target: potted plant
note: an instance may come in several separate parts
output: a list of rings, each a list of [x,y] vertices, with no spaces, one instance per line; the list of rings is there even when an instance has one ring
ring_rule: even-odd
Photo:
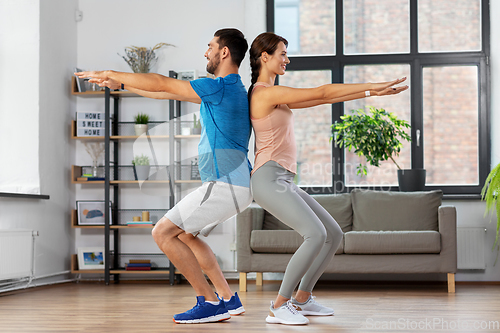
[[[194,113],[193,128],[193,134],[201,134],[201,123],[200,119],[197,119],[196,113],[195,115]]]
[[[489,174],[485,182],[485,184],[481,192],[482,200],[486,201],[486,205],[485,216],[490,211],[490,217],[494,208],[496,210],[497,220],[496,236],[493,248],[497,247],[497,252],[500,251],[500,246],[498,243],[500,227],[500,205],[498,201],[500,194],[500,164],[498,164]],[[498,252],[497,253],[497,260],[498,258]]]
[[[150,168],[150,164],[149,157],[143,154],[139,156],[135,156],[133,161],[132,162],[134,170],[135,179],[138,180],[147,180],[149,176]]]
[[[346,148],[350,151],[353,149],[358,156],[364,156],[370,165],[378,167],[381,161],[392,160],[398,169],[398,178],[400,191],[408,191],[423,190],[425,185],[425,170],[421,169],[403,170],[392,157],[399,154],[403,145],[399,138],[407,141],[411,141],[411,137],[404,131],[411,127],[407,121],[399,119],[392,113],[390,113],[383,109],[377,109],[371,106],[368,114],[362,109],[356,110],[352,110],[353,114],[341,116],[342,122],[335,122],[331,127],[333,136],[329,140],[335,139],[336,144],[341,148]],[[362,176],[367,174],[367,167],[360,163],[357,167],[357,174]],[[415,173],[417,174],[415,179],[420,183],[416,186],[408,187],[408,183],[413,186],[416,181],[412,180],[408,181],[405,179]]]
[[[149,119],[149,115],[141,113],[138,113],[134,118],[135,124],[134,128],[136,136],[139,136],[147,132],[148,128]]]

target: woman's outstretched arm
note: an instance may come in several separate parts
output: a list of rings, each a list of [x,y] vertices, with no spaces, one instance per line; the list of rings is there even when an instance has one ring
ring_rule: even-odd
[[[344,98],[351,95],[360,94],[364,95],[366,91],[370,91],[370,95],[375,95],[379,92],[392,87],[406,80],[406,78],[403,78],[388,82],[356,84],[329,84],[314,88],[292,88],[284,86],[274,86],[266,88],[258,88],[253,92],[252,101],[256,100],[262,113],[266,113],[258,116],[264,116],[272,111],[275,105],[284,104],[288,105],[292,104],[316,101],[322,101],[321,105],[330,101]]]
[[[294,103],[288,104],[289,108],[292,109],[308,108],[320,105],[327,104],[331,104],[353,100],[360,99],[367,97],[364,91],[361,93],[357,93],[337,98],[329,100],[317,100],[299,103]],[[370,96],[383,96],[398,94],[403,91],[407,90],[409,86],[399,86],[401,87],[387,88],[381,91],[375,91],[373,95],[370,92]]]

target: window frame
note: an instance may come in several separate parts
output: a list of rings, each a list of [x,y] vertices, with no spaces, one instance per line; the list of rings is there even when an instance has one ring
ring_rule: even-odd
[[[363,65],[406,64],[410,65],[410,74],[411,136],[411,159],[412,169],[424,167],[424,142],[425,134],[423,128],[423,67],[461,66],[468,65],[478,66],[478,159],[479,185],[458,185],[426,186],[426,190],[434,190],[441,189],[448,197],[465,198],[478,198],[491,166],[490,99],[491,94],[489,58],[490,54],[490,16],[489,1],[481,0],[481,51],[418,53],[418,0],[409,0],[410,53],[380,54],[364,54],[344,55],[343,0],[336,0],[335,25],[336,30],[335,36],[336,50],[335,55],[307,55],[289,56],[291,63],[286,67],[289,71],[312,70],[331,70],[332,83],[343,83],[345,66]],[[347,187],[343,186],[341,191],[336,184],[344,184],[344,151],[332,144],[332,162],[333,166],[332,185],[328,187],[310,186],[300,187],[309,193],[314,194],[345,193],[356,188],[382,190],[379,186],[355,186]],[[275,0],[266,0],[267,23],[267,31],[274,32]],[[332,123],[340,120],[340,116],[344,114],[344,103],[337,103],[332,105]],[[416,129],[420,130],[420,146],[416,146]],[[383,190],[398,191],[398,185],[389,188],[384,186]]]

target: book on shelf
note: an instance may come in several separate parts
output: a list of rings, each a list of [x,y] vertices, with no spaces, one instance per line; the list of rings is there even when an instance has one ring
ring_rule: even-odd
[[[88,182],[95,181],[103,181],[106,179],[102,177],[77,177],[77,181],[85,182],[86,181],[90,181]]]
[[[146,225],[153,225],[152,221],[129,221],[125,223],[127,223],[127,226],[134,227],[138,227]]]
[[[151,269],[151,267],[130,267],[126,266],[125,270],[132,271],[150,271]]]
[[[129,263],[125,265],[127,266],[125,267],[151,267],[151,263]]]
[[[147,259],[130,259],[129,262],[129,264],[144,263],[151,263],[151,260]]]

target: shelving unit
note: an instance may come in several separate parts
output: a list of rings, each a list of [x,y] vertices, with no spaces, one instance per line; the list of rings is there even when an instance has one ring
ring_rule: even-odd
[[[135,136],[130,134],[130,127],[134,122],[120,122],[119,115],[119,99],[126,97],[139,97],[139,95],[124,91],[111,91],[108,87],[103,91],[94,91],[79,93],[76,88],[76,79],[72,76],[71,92],[74,96],[89,98],[103,98],[105,109],[105,135],[98,137],[77,137],[76,121],[72,121],[70,127],[71,139],[85,141],[104,141],[105,149],[104,181],[79,181],[85,168],[92,167],[71,165],[71,184],[104,185],[104,201],[112,204],[112,224],[110,224],[109,214],[105,214],[105,225],[90,226],[86,225],[78,225],[77,211],[73,210],[71,214],[71,227],[77,229],[104,229],[105,270],[78,270],[77,255],[72,255],[71,272],[76,274],[93,273],[104,274],[105,283],[109,284],[111,275],[117,284],[121,274],[169,274],[170,284],[174,284],[174,280],[180,281],[180,274],[171,263],[168,268],[156,268],[149,271],[126,271],[120,264],[120,256],[125,255],[118,252],[120,236],[119,231],[125,229],[151,229],[155,225],[128,226],[121,216],[130,211],[140,212],[140,210],[131,210],[119,209],[119,186],[130,184],[167,184],[170,190],[169,203],[171,209],[176,202],[176,195],[180,195],[180,187],[184,184],[201,184],[201,180],[184,179],[180,176],[186,173],[181,168],[187,166],[174,162],[181,160],[180,141],[186,139],[199,139],[201,135],[180,135],[180,123],[174,120],[180,116],[180,102],[171,100],[169,102],[168,134]],[[151,165],[152,168],[156,167],[158,171],[165,168],[168,178],[161,179],[135,180],[132,173],[133,165],[119,165],[119,142],[126,140],[146,140],[151,144],[152,139],[168,140],[169,145],[170,165]],[[147,209],[149,211],[163,212],[156,217],[161,218],[167,211]],[[170,71],[169,77],[177,77],[177,73]],[[113,100],[113,115],[111,115],[111,100]],[[110,245],[110,237],[112,233],[114,242]],[[111,157],[111,147],[113,152]]]

